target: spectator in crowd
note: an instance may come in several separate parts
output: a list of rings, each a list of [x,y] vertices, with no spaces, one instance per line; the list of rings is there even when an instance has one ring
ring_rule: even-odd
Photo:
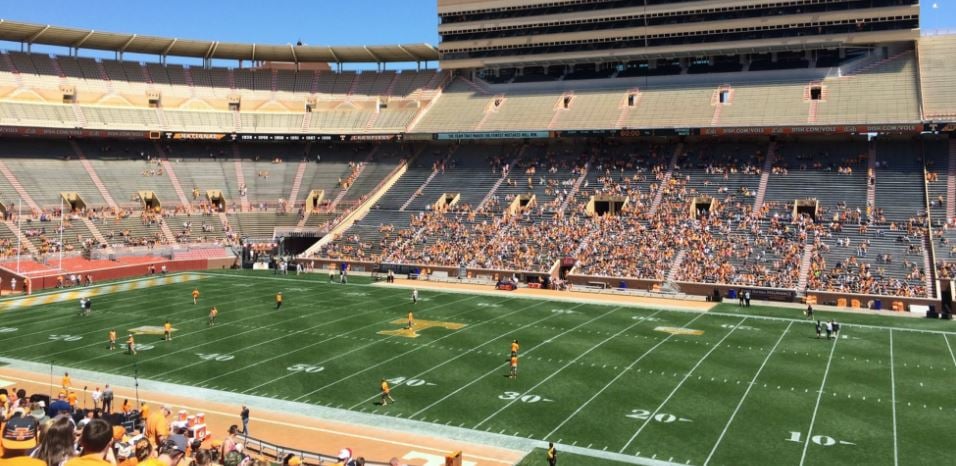
[[[74,434],[76,426],[71,418],[64,415],[60,415],[53,419],[50,425],[46,428],[38,449],[32,456],[43,461],[49,466],[61,466],[67,461],[75,456],[74,441]]]
[[[112,429],[108,422],[102,419],[95,419],[83,428],[79,440],[81,455],[73,458],[66,462],[65,466],[113,466],[116,462],[111,446],[113,440]]]

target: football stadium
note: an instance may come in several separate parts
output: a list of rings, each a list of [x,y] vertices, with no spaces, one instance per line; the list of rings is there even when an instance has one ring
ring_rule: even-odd
[[[237,466],[404,465],[421,466],[953,464],[949,441],[956,418],[956,328],[952,321],[956,241],[956,35],[922,30],[920,16],[953,14],[912,0],[437,0],[437,42],[331,45],[260,43],[251,29],[247,40],[143,34],[0,18],[0,466]]]

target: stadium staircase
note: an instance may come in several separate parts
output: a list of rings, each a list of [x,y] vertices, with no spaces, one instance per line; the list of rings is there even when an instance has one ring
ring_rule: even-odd
[[[924,277],[923,278],[925,283],[926,295],[927,298],[932,298],[939,299],[935,291],[935,271],[933,262],[930,255],[931,244],[928,243],[931,241],[930,235],[926,235],[922,240],[922,253]]]
[[[270,88],[273,93],[278,91],[278,70],[274,69],[273,69],[271,73],[271,79]]]
[[[876,163],[877,159],[876,146],[874,142],[869,142],[868,147],[867,172],[868,179],[867,182],[867,195],[866,199],[867,211],[868,216],[872,215],[875,211],[876,203]]]
[[[826,102],[828,94],[828,87],[823,85],[823,81],[811,81],[804,89],[804,93],[803,100],[809,103],[807,122],[809,124],[815,123],[817,118],[817,110],[819,102]],[[814,87],[820,87],[821,91],[821,96],[819,100],[815,100],[811,98],[811,89]]]
[[[950,221],[956,217],[956,139],[949,139],[949,161],[947,175],[946,215],[947,221]]]
[[[391,97],[398,82],[399,82],[399,78],[400,74],[399,73],[395,73],[392,79],[383,94],[384,97]]]
[[[372,113],[368,119],[364,127],[364,132],[370,132],[381,115],[381,110]]]
[[[344,101],[349,103],[352,99],[352,96],[357,92],[359,88],[359,84],[361,81],[359,74],[354,74],[351,82],[347,91]]]
[[[309,129],[311,124],[312,116],[312,112],[305,112],[302,122],[301,129],[302,132],[307,132]]]
[[[529,145],[524,144],[519,150],[514,159],[506,166],[507,170],[502,169],[502,174],[475,209],[477,211],[481,211],[489,200],[493,198],[498,189],[511,173],[510,171],[511,167],[515,167],[522,158]]]
[[[159,107],[155,107],[154,110],[158,121],[160,126],[160,128],[164,129],[168,127],[168,122],[166,118],[165,112]]]
[[[98,175],[90,162],[86,157],[82,149],[74,139],[70,139],[69,142],[73,150],[92,181],[109,207],[115,211],[120,208],[110,194],[107,188]]]
[[[56,56],[51,56],[50,61],[51,66],[56,74],[60,79],[61,84],[66,84],[66,75],[60,66],[59,62],[56,58]]]
[[[157,152],[157,155],[160,157],[164,172],[167,175],[182,206],[191,211],[191,205],[183,190],[173,167],[161,146],[158,142],[154,142],[154,148]]]
[[[308,162],[304,160],[299,162],[288,199],[286,211],[292,211],[296,207],[299,193],[306,170],[308,166]]]
[[[764,202],[771,173],[776,156],[777,147],[775,142],[771,142],[768,146],[766,154],[766,159],[761,174],[760,182],[754,203],[753,211],[754,215],[759,215],[759,214]]]
[[[32,198],[9,168],[7,167],[6,163],[0,160],[0,171],[10,184],[14,188],[18,195],[28,207],[33,211],[39,211],[41,210],[39,206]]]
[[[16,223],[9,220],[4,220],[3,222],[9,230],[13,232],[15,236],[20,240],[21,247],[25,248],[30,253],[34,255],[38,255],[39,251],[36,247],[22,232],[18,227]]]
[[[84,216],[79,216],[80,221],[86,226],[95,240],[102,244],[110,245],[109,243],[96,226],[91,220]]]
[[[238,111],[234,111],[230,113],[232,113],[233,121],[233,128],[236,133],[241,132],[242,128],[242,124],[241,117],[240,113]]]
[[[395,170],[372,191],[365,200],[333,226],[329,232],[318,241],[301,254],[305,257],[315,255],[324,247],[348,230],[356,221],[365,217],[369,212],[379,201],[405,173],[407,171],[410,161],[405,161],[397,166]]]
[[[377,144],[368,154],[361,164],[359,166],[352,184],[341,189],[329,206],[329,211],[334,211],[335,209],[354,185],[354,182],[359,179],[364,171],[374,158],[375,155],[382,146]]]
[[[711,126],[719,126],[721,113],[725,105],[730,105],[733,101],[734,89],[728,84],[724,84],[717,87],[713,92],[711,99],[711,103],[714,107],[714,111],[710,123]],[[725,103],[720,102],[720,96],[725,90],[728,94],[728,99]]]
[[[636,109],[640,102],[641,95],[639,89],[630,89],[624,97],[622,98],[620,106],[621,111],[615,123],[615,128],[623,128],[626,121],[628,120],[631,110]],[[635,95],[633,107],[628,105],[628,95]]]
[[[677,292],[676,283],[676,278],[686,254],[686,249],[681,249],[677,254],[669,268],[663,284],[661,288],[664,291]]]
[[[671,178],[680,156],[683,152],[684,147],[684,143],[679,143],[675,149],[668,167],[668,170],[661,181],[657,190],[652,204],[649,210],[649,215],[655,215],[662,201],[665,189]]]
[[[71,109],[76,120],[78,125],[85,127],[87,123],[86,117],[82,110],[82,109],[78,103],[74,103],[71,105]]]
[[[412,194],[408,199],[399,209],[399,211],[405,211],[408,206],[414,201],[419,194],[438,174],[440,170],[433,170],[432,172],[419,188],[414,192]]]
[[[113,94],[114,90],[112,82],[106,69],[102,61],[95,62],[100,78],[105,84],[107,88],[109,94]]]
[[[807,286],[811,266],[815,248],[811,242],[804,245],[804,249],[800,265],[798,281],[796,291],[798,297],[804,297]]]
[[[239,148],[237,144],[232,144],[232,150],[234,158],[234,168],[238,185],[243,186],[247,186],[246,184],[242,166],[242,161]],[[247,195],[245,196],[240,196],[240,212],[250,212],[250,203]]]
[[[585,164],[581,175],[575,182],[571,190],[567,195],[561,205],[558,213],[563,215],[571,202],[576,196],[588,175],[590,166],[594,161],[593,157]]]
[[[159,220],[159,226],[162,233],[169,244],[176,244],[177,240],[176,236],[170,228],[167,221],[164,219]]]

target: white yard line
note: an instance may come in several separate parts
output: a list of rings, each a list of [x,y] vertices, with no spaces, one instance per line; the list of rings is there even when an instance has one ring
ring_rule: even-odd
[[[950,353],[951,357],[952,361],[953,359],[954,366],[956,366],[956,354],[955,356],[951,346],[949,340],[946,335],[942,335],[946,343]]]
[[[640,324],[646,322],[646,320],[638,320],[634,322],[589,348],[556,370],[552,371],[549,375],[521,394],[523,396],[532,392],[537,388],[553,378],[561,372],[603,345]],[[482,425],[492,419],[521,399],[516,397],[478,423],[471,428],[476,430]]]
[[[491,374],[501,371],[501,367],[499,366],[492,369],[438,400],[408,416],[408,420],[419,415],[444,401],[469,387]],[[567,330],[555,336],[549,338],[540,344],[523,353],[528,354],[562,336],[574,331],[621,309],[620,307],[616,307],[611,310]]]
[[[444,366],[496,341],[503,337],[499,335],[477,346],[467,350],[458,355],[413,376],[406,379],[409,380],[418,379],[434,370]],[[558,316],[557,312],[540,319],[511,330],[512,333],[534,326],[544,321]],[[352,410],[368,402],[380,397],[380,395],[376,394],[348,408]],[[404,384],[396,384],[392,387],[392,391]]]
[[[890,334],[890,358],[891,380],[892,405],[893,423],[893,436],[894,458],[894,465],[898,465],[898,446],[897,425],[896,406],[895,383],[895,371],[893,345],[893,333],[891,329]]]
[[[793,324],[791,321],[787,326],[767,355],[758,370],[754,375],[732,414],[726,424],[709,454],[704,462],[704,466],[708,465],[713,456],[717,450],[739,410],[748,396],[755,383],[762,371],[780,343],[788,332]]]
[[[820,387],[818,391],[818,395],[814,409],[811,418],[811,423],[806,433],[804,445],[799,465],[802,466],[805,462],[808,447],[813,434],[813,429],[822,397],[833,357],[836,347],[839,342],[839,337],[834,342],[829,355],[824,375],[822,379]]]
[[[746,316],[715,344],[711,348],[685,375],[664,400],[645,421],[630,438],[621,449],[620,452],[623,453],[638,436],[643,430],[654,418],[666,404],[682,386],[683,384],[704,361],[744,322],[749,318]]]
[[[917,329],[901,327],[886,326],[852,323],[844,323],[840,322],[841,329],[848,327],[855,327],[888,331],[890,330],[932,334],[956,335],[956,332],[952,331]],[[758,319],[797,323],[804,322],[809,322],[805,319],[777,317],[773,316],[747,315],[749,319]],[[708,314],[713,315],[733,317],[738,317],[743,314],[714,311],[709,311]],[[672,312],[686,312],[688,311],[672,310]],[[885,317],[890,320],[893,317]]]
[[[553,430],[542,438],[547,439],[554,435],[557,431],[578,414],[595,399],[599,396],[624,375],[648,355],[675,336],[675,334],[670,334],[639,356],[620,372],[616,376],[597,392],[589,398],[586,402],[579,406],[576,410],[553,429]],[[685,327],[706,314],[699,314],[683,325]]]
[[[542,303],[536,303],[531,306],[527,306],[522,308],[478,323],[473,325],[467,325],[444,336],[436,339],[430,343],[416,347],[415,349],[398,354],[376,364],[365,368],[357,372],[353,372],[346,377],[339,378],[297,398],[291,401],[298,401],[339,383],[366,372],[419,350],[424,349],[447,338],[452,337],[468,329],[472,328],[518,313]],[[474,298],[478,296],[471,296]]]
[[[366,325],[345,333],[335,335],[311,344],[296,348],[280,355],[265,359],[259,360],[243,367],[226,372],[218,374],[214,377],[208,378],[199,383],[209,382],[229,374],[244,371],[269,361],[281,358],[289,355],[318,345],[322,343],[354,333],[367,328],[383,325],[396,319],[390,316],[389,318]],[[369,346],[388,340],[389,338],[377,340],[345,353],[329,359],[326,362],[351,353]],[[270,381],[264,384],[246,390],[242,393],[247,393],[257,388],[298,373],[296,370],[286,375]],[[457,304],[467,300],[465,299],[447,303],[433,307],[429,310],[442,308],[453,304]],[[271,341],[287,338],[290,336],[310,330],[315,327],[301,331],[297,331],[289,333]],[[393,308],[405,304],[402,303],[378,309],[379,311]],[[338,319],[334,322],[344,319]]]

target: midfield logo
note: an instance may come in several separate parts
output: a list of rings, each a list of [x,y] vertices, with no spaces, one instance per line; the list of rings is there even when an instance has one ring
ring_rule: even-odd
[[[397,325],[403,325],[403,328],[391,330],[384,330],[377,332],[377,334],[391,336],[398,336],[408,338],[417,338],[420,332],[430,328],[439,327],[451,330],[458,330],[466,326],[465,324],[450,322],[422,320],[415,320],[414,327],[410,329],[407,327],[408,321],[403,319],[398,319],[389,323]]]

